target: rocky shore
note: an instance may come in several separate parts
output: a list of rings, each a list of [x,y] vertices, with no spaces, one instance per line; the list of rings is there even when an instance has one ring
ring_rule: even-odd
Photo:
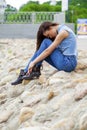
[[[0,39],[0,130],[87,130],[87,55],[86,50],[78,50],[78,64],[76,70],[70,73],[67,73],[63,71],[58,71],[49,65],[45,62],[43,62],[43,67],[42,74],[39,79],[26,82],[27,81],[23,81],[23,83],[19,85],[15,86],[11,86],[11,82],[15,80],[17,77],[20,69],[24,68],[30,58],[34,52],[35,48],[35,40],[23,39]]]

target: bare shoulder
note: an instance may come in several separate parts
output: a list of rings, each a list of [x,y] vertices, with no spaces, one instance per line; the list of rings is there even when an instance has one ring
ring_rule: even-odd
[[[67,38],[69,34],[69,32],[65,30],[63,30],[57,35],[60,37]]]

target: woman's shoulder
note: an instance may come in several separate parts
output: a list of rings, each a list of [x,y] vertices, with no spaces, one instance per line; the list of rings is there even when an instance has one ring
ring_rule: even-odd
[[[68,26],[64,24],[60,24],[58,28],[58,32],[62,32],[60,31],[65,30],[69,32],[73,32],[72,31],[70,28],[69,26],[68,28]]]
[[[65,28],[68,27],[64,24],[60,24],[58,27],[58,32],[59,32]]]

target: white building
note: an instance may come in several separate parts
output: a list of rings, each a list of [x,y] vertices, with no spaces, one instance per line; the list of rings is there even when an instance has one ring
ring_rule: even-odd
[[[6,3],[5,0],[0,0],[0,13],[3,13],[6,7]]]
[[[51,5],[56,5],[56,0],[51,0],[51,4],[50,2]]]
[[[5,0],[0,0],[0,23],[3,23],[4,21],[4,12],[6,7],[6,3]]]

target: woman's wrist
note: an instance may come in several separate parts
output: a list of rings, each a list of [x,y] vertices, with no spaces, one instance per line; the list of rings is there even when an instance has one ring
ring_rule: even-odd
[[[35,59],[33,62],[32,60],[34,67],[36,64]]]

